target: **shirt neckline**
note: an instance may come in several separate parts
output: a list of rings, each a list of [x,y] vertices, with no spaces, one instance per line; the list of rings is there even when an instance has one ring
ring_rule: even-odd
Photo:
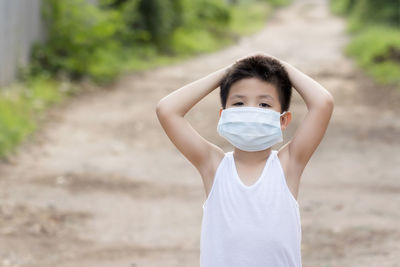
[[[239,176],[236,165],[235,160],[233,155],[233,151],[230,152],[231,163],[232,169],[234,173],[235,179],[237,180],[241,187],[242,187],[246,189],[251,189],[256,187],[262,181],[266,171],[267,170],[274,152],[276,151],[271,150],[270,154],[259,177],[258,178],[253,184],[249,185],[244,184],[240,177]]]

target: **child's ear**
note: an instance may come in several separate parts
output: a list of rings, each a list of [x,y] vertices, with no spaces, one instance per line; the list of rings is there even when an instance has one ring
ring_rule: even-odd
[[[223,109],[222,106],[219,111],[219,117],[221,117],[221,113]]]
[[[284,130],[287,128],[290,123],[292,119],[292,113],[290,111],[286,111],[285,114],[282,115],[280,119],[281,125],[281,129]]]

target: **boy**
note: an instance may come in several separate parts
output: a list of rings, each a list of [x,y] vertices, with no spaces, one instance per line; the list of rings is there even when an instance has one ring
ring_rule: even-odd
[[[159,101],[156,110],[158,118],[167,135],[180,152],[194,165],[201,175],[206,195],[204,204],[200,246],[200,267],[301,267],[301,227],[299,209],[297,198],[301,175],[307,163],[322,139],[327,127],[333,110],[334,103],[332,95],[318,83],[288,63],[266,54],[258,52],[214,72],[171,93]],[[222,105],[217,131],[234,146],[234,150],[226,153],[220,148],[201,137],[191,126],[184,116],[193,106],[219,86]],[[293,85],[304,100],[308,110],[307,114],[290,141],[276,151],[270,147],[282,141],[282,130],[286,129],[292,117],[289,107]]]

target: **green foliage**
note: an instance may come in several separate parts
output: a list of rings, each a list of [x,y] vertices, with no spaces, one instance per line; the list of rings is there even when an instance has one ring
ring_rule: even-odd
[[[41,69],[45,69],[51,73],[56,74],[60,72],[66,72],[74,78],[80,78],[86,74],[91,75],[90,71],[92,66],[104,63],[100,61],[103,57],[98,55],[104,55],[104,51],[110,47],[118,48],[119,44],[113,37],[124,28],[123,21],[120,13],[112,10],[102,10],[95,6],[88,3],[84,0],[71,0],[67,1],[49,0],[43,1],[43,11],[48,27],[48,39],[46,44],[39,44],[33,48],[33,52],[32,69],[34,73],[40,73]]]
[[[173,35],[173,48],[175,53],[184,54],[189,54],[209,52],[215,50],[228,44],[229,40],[224,39],[218,40],[213,34],[208,31],[204,29],[190,29],[181,27],[176,30]]]
[[[227,45],[238,39],[239,36],[253,33],[262,28],[265,24],[267,18],[272,10],[271,6],[265,1],[237,1],[235,4],[227,5],[222,2],[198,1],[186,1],[185,8],[193,11],[185,14],[186,23],[184,27],[180,27],[175,30],[172,39],[172,46],[176,54],[188,54],[209,52]],[[207,9],[209,11],[194,12],[196,4],[199,10]],[[213,7],[206,8],[206,5],[212,5]]]
[[[201,53],[215,50],[224,46],[232,42],[232,34],[229,30],[229,24],[231,20],[231,15],[230,8],[223,0],[182,0],[182,7],[185,11],[182,18],[183,22],[183,25],[175,29],[171,37],[171,46],[173,54],[182,54],[184,55],[196,53]]]
[[[235,5],[231,7],[231,17],[230,30],[238,35],[245,35],[254,33],[264,26],[266,22],[267,18],[271,14],[272,10],[271,6],[265,1],[259,1],[250,4],[248,3],[243,3]],[[243,12],[244,9],[247,12]]]
[[[44,110],[52,104],[61,101],[63,94],[58,88],[58,83],[49,77],[45,76],[37,76],[26,81],[24,85],[16,84],[8,88],[2,88],[0,95],[0,157],[2,157],[13,150],[15,146],[25,139],[27,135],[33,132],[37,127],[36,122],[37,114]],[[66,88],[73,88],[67,86]]]
[[[175,62],[194,54],[213,51],[234,42],[240,35],[252,33],[264,26],[271,9],[270,3],[287,3],[287,0],[120,0],[98,0],[98,6],[89,4],[86,0],[43,0],[43,13],[48,26],[48,38],[46,43],[36,45],[33,50],[32,63],[27,75],[24,75],[24,84],[2,89],[0,93],[0,156],[4,156],[36,129],[38,115],[51,105],[60,101],[69,94],[81,90],[73,83],[56,81],[55,76],[76,79],[88,77],[98,82],[108,82],[120,73],[137,70],[142,70]]]
[[[331,0],[330,2],[331,10],[336,14],[342,15],[346,15],[350,14],[353,8],[356,1],[354,0]]]
[[[138,19],[133,20],[130,25],[133,30],[139,29],[148,32],[150,37],[149,41],[153,43],[162,50],[164,48],[169,46],[170,38],[173,32],[182,22],[182,11],[181,2],[177,0],[171,0],[167,1],[163,0],[140,0],[138,4],[137,9],[139,14]]]
[[[31,70],[32,74],[48,73],[53,75],[64,74],[73,79],[80,79],[87,76],[98,82],[106,82],[110,81],[134,62],[133,56],[143,60],[148,59],[142,48],[146,46],[152,49],[156,49],[158,53],[172,56],[211,51],[222,47],[237,39],[238,35],[251,33],[262,26],[269,13],[271,4],[278,6],[289,2],[291,0],[238,0],[229,2],[224,0],[98,0],[98,5],[91,4],[86,0],[72,0],[68,1],[50,0],[43,0],[43,14],[48,26],[48,39],[46,43],[38,44],[33,48]]]
[[[359,65],[364,68],[378,81],[384,84],[394,83],[395,84],[400,84],[400,30],[381,26],[377,26],[375,27],[370,27],[358,34],[346,49],[346,53],[355,57]]]
[[[291,3],[293,1],[291,0],[227,0],[227,2],[231,5],[251,5],[257,3],[266,4],[272,7],[280,7],[285,6]]]
[[[230,20],[230,13],[229,6],[222,0],[182,0],[183,9],[185,10],[184,17],[183,15],[184,27],[191,29],[202,29],[207,30],[213,33],[218,34],[223,33],[223,32],[229,24]]]
[[[263,0],[265,1],[269,4],[273,6],[274,7],[279,7],[286,6],[292,2],[292,0]]]
[[[365,0],[331,0],[331,8],[334,13],[344,15],[348,17],[348,30],[356,36],[347,47],[346,52],[350,55],[354,56],[359,65],[375,78],[379,82],[385,84],[390,83],[400,85],[400,32],[399,28],[400,20],[399,3],[395,1]]]
[[[373,24],[384,24],[390,26],[399,26],[400,21],[399,3],[391,2],[387,1],[373,0],[358,0],[354,5],[351,11],[350,17],[349,30],[352,31],[356,31],[361,29],[366,26]]]
[[[34,125],[29,115],[29,111],[23,101],[19,99],[9,99],[11,98],[3,99],[0,98],[0,156],[4,155],[10,151],[19,143],[24,139],[26,135],[34,129]]]
[[[132,44],[132,42],[140,42],[145,43],[150,41],[151,35],[149,31],[145,27],[139,28],[137,25],[141,18],[139,8],[140,0],[102,0],[104,8],[113,9],[121,14],[123,22],[123,26],[116,37],[123,43],[126,44]]]
[[[334,13],[349,16],[349,30],[353,32],[360,30],[364,27],[374,24],[383,24],[392,27],[398,27],[400,23],[400,18],[399,5],[398,1],[365,0],[330,0],[331,8]]]
[[[229,39],[230,35],[227,31],[230,19],[230,10],[223,0],[99,0],[98,6],[89,3],[85,0],[60,1],[56,0],[43,0],[43,13],[48,25],[49,37],[45,44],[37,44],[33,49],[31,72],[35,74],[46,72],[55,75],[64,73],[73,79],[80,79],[84,76],[88,76],[98,82],[108,82],[128,67],[125,61],[133,62],[132,55],[144,58],[138,51],[143,51],[139,48],[143,46],[155,47],[160,53],[179,54],[182,48],[183,53],[208,51],[221,47],[226,41],[216,41],[222,38]],[[198,39],[189,40],[190,36],[194,38],[204,38],[204,46],[199,45]],[[132,52],[132,47],[138,47],[136,52]]]
[[[206,26],[210,27],[213,25],[217,27],[223,27],[227,26],[230,20],[230,14],[228,6],[223,1],[211,0],[202,0],[193,2],[196,4],[195,8],[196,12],[195,17],[195,21],[200,25],[204,25],[201,23],[206,23]]]

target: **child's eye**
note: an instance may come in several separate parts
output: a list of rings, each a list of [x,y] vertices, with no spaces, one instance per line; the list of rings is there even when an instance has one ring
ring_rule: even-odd
[[[271,107],[269,104],[265,103],[261,103],[260,106],[263,107]]]
[[[233,104],[235,106],[240,106],[244,104],[242,102],[238,102]]]

